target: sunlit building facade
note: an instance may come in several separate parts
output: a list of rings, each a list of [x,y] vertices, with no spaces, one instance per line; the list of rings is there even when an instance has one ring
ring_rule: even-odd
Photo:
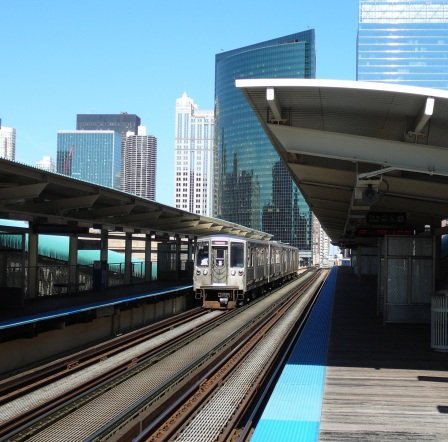
[[[214,151],[215,159],[215,202],[214,215],[220,218],[273,234],[275,239],[299,247],[302,257],[311,261],[311,212],[298,188],[293,182],[288,171],[263,130],[257,118],[241,92],[235,86],[235,79],[252,78],[315,78],[315,47],[314,30],[309,30],[230,51],[217,54],[215,62],[215,136]]]
[[[1,119],[0,122],[0,158],[3,158],[14,161],[15,160],[16,140],[16,132],[15,128],[3,126],[1,126]]]
[[[175,168],[174,178],[175,182],[175,193],[174,197],[175,207],[189,212],[212,217],[213,185],[212,181],[213,173],[214,111],[210,110],[200,110],[193,100],[185,92],[176,102],[175,139],[175,156],[174,160]]]
[[[112,130],[70,130],[57,132],[57,172],[78,179],[116,189],[120,189],[121,161],[121,134]]]
[[[122,174],[122,190],[129,193],[154,201],[156,197],[156,171],[157,149],[157,138],[151,135],[147,135],[145,126],[139,126],[137,133],[131,132],[127,132],[124,144]]]
[[[330,240],[328,236],[322,228],[316,216],[313,213],[312,218],[312,239],[313,243],[312,250],[312,265],[327,265],[329,261],[330,245]]]
[[[385,82],[416,86],[444,89],[448,89],[448,0],[359,0],[359,18],[357,52],[357,79],[361,81]]]
[[[46,171],[52,172],[56,172],[56,164],[53,157],[49,156],[44,156],[42,159],[36,162],[36,167]]]

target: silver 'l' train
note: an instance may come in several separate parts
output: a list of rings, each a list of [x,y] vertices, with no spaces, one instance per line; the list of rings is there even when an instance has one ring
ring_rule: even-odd
[[[199,238],[196,244],[194,274],[193,278],[195,297],[202,300],[203,308],[231,309],[245,303],[275,286],[279,285],[297,276],[299,261],[298,249],[289,245],[271,241],[246,239],[241,237],[228,235],[214,235]]]

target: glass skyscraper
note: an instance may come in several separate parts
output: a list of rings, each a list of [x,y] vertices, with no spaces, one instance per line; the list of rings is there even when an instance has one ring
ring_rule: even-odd
[[[448,89],[448,0],[359,0],[359,16],[357,62],[357,79],[361,81],[385,82],[443,89]]]
[[[127,159],[125,156],[126,144],[126,135],[129,131],[137,135],[138,129],[141,125],[141,119],[135,114],[130,114],[126,112],[122,112],[118,114],[77,114],[76,123],[76,130],[105,130],[114,131],[121,135],[121,190],[127,191],[126,190],[125,176],[129,180],[133,172],[130,164],[126,164]],[[138,178],[134,176],[133,180],[138,180]]]
[[[59,131],[57,134],[57,172],[68,176],[115,189],[120,189],[121,155],[121,137],[119,133],[112,130],[77,130],[75,131]]]
[[[308,30],[222,53],[216,54],[215,67],[215,190],[214,215],[219,218],[273,234],[275,239],[299,247],[302,257],[307,258],[311,257],[311,212],[303,197],[261,126],[257,118],[241,92],[235,86],[235,79],[274,78],[315,78],[315,47],[314,30]]]

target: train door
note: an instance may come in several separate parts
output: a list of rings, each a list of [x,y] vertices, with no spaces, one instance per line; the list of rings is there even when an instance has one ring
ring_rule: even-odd
[[[223,285],[227,284],[228,268],[228,245],[218,245],[212,244],[212,254],[211,261],[212,269],[211,267],[212,277],[212,284],[220,285],[223,284]]]

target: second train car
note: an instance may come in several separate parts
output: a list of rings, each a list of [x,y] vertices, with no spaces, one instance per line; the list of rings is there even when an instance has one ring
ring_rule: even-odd
[[[246,302],[271,288],[297,276],[299,260],[298,249],[289,245],[273,241],[257,240],[228,235],[212,235],[199,238],[196,243],[194,274],[193,278],[195,297],[202,300],[203,308],[231,309]]]

